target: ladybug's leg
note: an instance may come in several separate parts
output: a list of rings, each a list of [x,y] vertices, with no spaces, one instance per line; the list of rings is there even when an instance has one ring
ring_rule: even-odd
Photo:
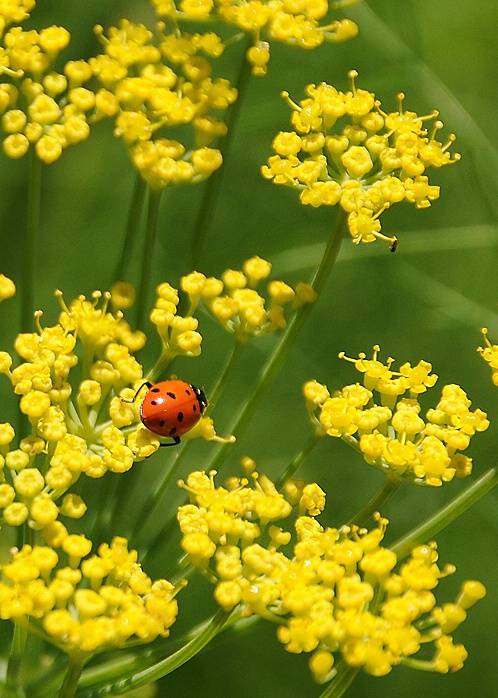
[[[150,381],[145,381],[137,390],[134,395],[132,399],[126,399],[122,397],[120,397],[120,401],[127,403],[131,403],[135,402],[136,399],[141,390],[146,386],[149,389],[153,387],[153,385]]]
[[[172,437],[173,439],[173,443],[160,443],[160,447],[169,447],[179,445],[181,441],[180,437],[176,436],[177,437]]]

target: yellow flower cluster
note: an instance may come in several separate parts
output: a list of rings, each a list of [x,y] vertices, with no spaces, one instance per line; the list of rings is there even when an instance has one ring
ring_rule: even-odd
[[[2,38],[0,48],[0,76],[7,78],[0,82],[0,101],[1,131],[4,135],[2,146],[5,154],[14,159],[24,156],[33,145],[38,158],[45,163],[51,163],[57,160],[67,146],[81,142],[89,136],[90,130],[89,122],[103,116],[99,105],[100,97],[82,85],[91,78],[92,74],[83,61],[69,61],[59,73],[53,68],[60,53],[70,42],[70,34],[64,27],[51,26],[41,30],[25,30],[18,24],[25,20],[35,5],[34,0],[17,0],[0,3],[0,34]],[[17,23],[6,31],[6,26]]]
[[[482,357],[490,366],[492,373],[492,381],[494,385],[498,386],[498,345],[492,344],[488,338],[488,329],[483,327],[482,332],[485,347],[478,347],[478,351]]]
[[[215,21],[228,24],[249,35],[252,40],[252,45],[247,52],[247,58],[252,66],[253,75],[265,75],[270,57],[270,41],[277,41],[301,48],[310,49],[318,47],[326,41],[339,42],[354,38],[358,32],[358,27],[353,21],[346,19],[332,21],[328,19],[330,11],[340,7],[342,3],[330,0],[250,0],[242,3],[235,0],[152,0],[158,16],[166,18],[176,25],[180,21]]]
[[[404,94],[398,94],[398,111],[384,113],[374,94],[355,86],[356,71],[351,71],[352,89],[344,93],[325,83],[308,85],[305,90],[307,97],[296,104],[289,97],[288,93],[282,93],[292,110],[291,122],[294,130],[278,133],[273,142],[274,154],[262,168],[262,175],[275,183],[298,188],[302,204],[315,206],[339,204],[347,214],[349,231],[354,243],[368,243],[380,239],[387,240],[395,250],[396,238],[382,235],[379,217],[392,204],[406,201],[421,209],[427,207],[439,197],[439,186],[431,185],[425,172],[430,167],[440,167],[459,160],[459,154],[451,156],[448,149],[456,138],[452,133],[444,144],[437,140],[437,135],[443,126],[441,121],[435,120],[430,133],[424,128],[424,121],[437,118],[437,111],[424,117],[403,108]]]
[[[11,354],[0,351],[0,371],[10,380],[15,394],[20,397],[19,410],[29,419],[30,433],[15,444],[16,435],[11,422],[0,423],[0,521],[13,527],[26,523],[35,530],[45,529],[60,517],[79,518],[84,515],[87,507],[79,495],[66,493],[82,473],[92,478],[100,478],[108,471],[119,473],[129,470],[135,461],[148,457],[159,447],[159,439],[139,422],[138,405],[129,405],[121,400],[120,394],[129,397],[133,390],[128,386],[142,383],[143,369],[132,354],[143,347],[146,338],[142,332],[132,331],[119,310],[112,314],[108,309],[109,294],[95,293],[91,301],[81,295],[67,306],[58,292],[62,309],[58,323],[51,327],[42,327],[40,321],[41,313],[37,313],[37,332],[19,334],[15,341],[15,350],[23,361],[14,368]],[[197,435],[212,439],[217,438],[211,420]],[[190,354],[185,340],[175,353]],[[70,373],[78,364],[80,368],[76,385]]]
[[[213,277],[207,278],[203,273],[193,272],[181,278],[181,289],[189,295],[192,313],[201,300],[213,317],[219,321],[225,330],[236,335],[240,341],[245,341],[253,336],[260,336],[285,327],[287,323],[285,316],[286,307],[294,310],[307,303],[316,301],[316,294],[309,284],[299,282],[294,289],[283,281],[273,280],[267,284],[268,302],[257,290],[259,283],[269,277],[271,270],[271,263],[255,255],[243,263],[242,270],[227,269],[220,279]]]
[[[67,306],[58,290],[61,313],[55,326],[41,327],[41,312],[36,313],[37,332],[19,334],[13,346],[21,361],[16,367],[9,352],[0,351],[0,372],[6,375],[19,399],[19,410],[29,419],[30,433],[19,440],[10,421],[0,425],[0,521],[13,527],[27,523],[31,529],[42,530],[62,517],[81,518],[87,508],[81,496],[67,492],[82,475],[100,479],[107,471],[122,473],[130,469],[134,462],[151,456],[160,446],[159,437],[140,423],[140,400],[134,400],[137,390],[145,383],[143,367],[133,355],[145,345],[146,334],[131,329],[118,308],[127,308],[133,301],[133,288],[121,282],[108,293],[95,292],[90,300],[81,295]],[[270,309],[265,309],[265,299],[254,290],[259,282],[270,274],[271,265],[257,256],[243,263],[244,272],[226,270],[221,281],[196,272],[182,278],[182,289],[189,296],[190,306],[185,316],[178,315],[179,291],[167,282],[158,285],[156,302],[150,317],[162,341],[162,351],[146,380],[158,380],[175,356],[194,357],[200,355],[202,339],[194,313],[201,299],[226,328],[243,340],[285,326],[283,304],[293,307],[314,300],[314,292],[306,284],[298,284],[295,291],[281,280],[269,283]],[[205,415],[184,437],[232,443],[235,437],[223,438],[217,435],[211,418]],[[7,298],[16,289],[7,277],[0,276],[0,294]],[[79,369],[77,380],[71,372],[77,365]],[[229,295],[221,296],[225,287]]]
[[[56,645],[68,653],[91,653],[104,648],[123,647],[130,641],[148,642],[159,636],[167,637],[178,613],[178,606],[175,596],[184,585],[183,581],[176,587],[163,578],[153,582],[145,573],[137,561],[137,552],[129,549],[127,539],[115,537],[110,545],[103,543],[97,553],[88,558],[93,543],[82,535],[51,536],[50,546],[27,545],[13,554],[10,561],[0,567],[0,605],[2,617],[26,626],[47,641]],[[61,547],[61,552],[57,553],[54,547]]]
[[[105,96],[107,116],[115,118],[115,135],[121,138],[128,147],[134,165],[153,189],[201,181],[222,165],[221,151],[211,147],[213,141],[226,133],[226,125],[220,118],[223,113],[237,98],[237,92],[226,79],[212,77],[211,60],[220,56],[224,48],[220,38],[214,32],[189,34],[175,30],[165,34],[163,25],[158,25],[156,36],[144,25],[122,20],[118,27],[111,27],[106,35],[101,27],[95,28],[104,48],[104,53],[89,60],[88,67],[103,87],[98,94]],[[189,127],[184,143],[166,136],[185,126]]]
[[[395,664],[408,663],[424,643],[434,642],[434,659],[416,663],[425,669],[444,673],[460,669],[467,655],[464,645],[454,645],[450,635],[466,617],[466,609],[486,594],[483,584],[475,581],[465,583],[455,603],[437,607],[433,590],[441,578],[455,571],[451,564],[440,570],[435,543],[413,549],[410,559],[394,571],[398,561],[395,552],[381,546],[387,522],[379,516],[377,527],[370,531],[356,527],[323,528],[315,518],[323,509],[326,497],[318,485],[292,481],[294,497],[285,498],[268,478],[252,472],[252,487],[246,478],[230,478],[224,486],[215,486],[213,473],[195,472],[181,485],[190,493],[191,503],[179,508],[178,519],[183,536],[181,543],[191,562],[215,583],[215,599],[227,612],[240,605],[245,615],[256,614],[279,624],[278,637],[290,653],[311,652],[310,667],[315,679],[321,684],[334,677],[334,654],[340,654],[348,664],[378,676],[387,674]],[[295,523],[296,537],[290,557],[278,548],[291,542],[292,535],[273,523],[290,516],[294,504],[299,504],[300,514]],[[262,544],[266,527],[269,541]]]
[[[418,397],[437,382],[437,375],[431,374],[432,366],[423,360],[413,367],[407,362],[397,371],[391,370],[394,359],[389,358],[385,364],[378,360],[379,347],[375,345],[372,359],[368,359],[362,352],[357,359],[349,359],[341,352],[340,357],[354,363],[356,369],[363,374],[363,385],[356,383],[345,387],[331,396],[327,387],[313,380],[304,385],[304,393],[309,414],[314,425],[330,436],[341,437],[360,451],[367,462],[397,477],[420,484],[438,486],[456,477],[463,478],[470,474],[473,460],[460,452],[466,449],[475,433],[486,430],[489,425],[486,413],[479,409],[470,410],[471,402],[460,386],[452,384],[443,387],[440,401],[426,413],[426,421],[420,416],[421,406]]]

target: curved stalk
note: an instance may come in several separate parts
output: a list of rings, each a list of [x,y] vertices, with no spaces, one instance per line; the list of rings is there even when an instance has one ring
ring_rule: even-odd
[[[277,478],[274,484],[277,489],[280,490],[286,481],[294,475],[294,474],[308,457],[318,443],[320,442],[324,435],[317,430],[316,429],[304,447],[289,464],[282,474]]]
[[[335,676],[328,685],[326,689],[320,694],[319,698],[341,698],[345,693],[356,677],[359,671],[359,668],[348,665],[344,660],[341,660],[338,666],[336,675]]]
[[[156,681],[177,669],[201,651],[223,628],[231,615],[220,609],[212,618],[210,622],[193,639],[172,655],[144,667],[127,678],[108,683],[103,682],[96,686],[81,690],[77,692],[77,698],[99,698],[105,695],[119,695]]]
[[[144,247],[142,258],[142,268],[138,287],[136,307],[137,319],[137,329],[143,329],[147,315],[148,317],[147,309],[151,284],[151,261],[153,257],[157,234],[157,229],[159,209],[162,190],[157,190],[149,188],[149,194],[147,218]]]
[[[76,655],[72,656],[68,656],[69,664],[67,672],[59,693],[57,698],[72,698],[75,694],[84,663],[87,657],[84,655]]]
[[[19,684],[19,677],[22,661],[27,639],[27,629],[21,626],[15,622],[14,627],[10,653],[7,665],[6,674],[6,688],[10,691],[9,695],[15,696],[23,694]]]
[[[223,157],[223,165],[211,175],[205,182],[203,195],[192,239],[188,271],[194,269],[198,265],[208,230],[214,215],[221,191],[221,187],[225,164],[229,157],[237,123],[251,75],[251,67],[245,56],[246,50],[252,44],[252,39],[248,36],[236,84],[238,93],[236,101],[230,107],[226,119],[227,131],[225,135],[219,139],[218,148],[221,152]]]
[[[140,222],[147,192],[147,186],[145,182],[137,171],[132,195],[120,257],[115,269],[112,282],[124,281],[128,271],[129,262],[133,252],[133,248],[140,229]]]
[[[21,332],[28,332],[33,330],[33,314],[35,310],[36,267],[37,259],[39,230],[40,224],[42,169],[42,164],[32,148],[30,163],[27,208],[26,232],[22,282],[20,298],[21,302]]]
[[[235,433],[239,438],[248,425],[261,399],[272,383],[286,359],[294,342],[304,325],[313,308],[313,304],[305,304],[299,308],[287,326],[273,350],[256,381],[249,397],[236,416],[229,429],[230,433]],[[329,239],[321,261],[310,284],[319,298],[334,266],[343,240],[346,215],[342,209],[338,209],[334,229]],[[225,457],[231,444],[221,446],[216,456],[206,470],[219,469],[219,465]]]
[[[485,473],[460,494],[451,500],[435,514],[430,516],[421,524],[399,539],[390,547],[400,559],[408,555],[412,549],[418,545],[434,538],[436,534],[442,530],[462,514],[498,484],[498,468],[492,468]]]
[[[355,525],[362,527],[370,520],[375,512],[380,512],[382,508],[398,489],[402,481],[388,476],[381,487],[360,512],[359,512],[349,521],[349,525]]]
[[[229,357],[221,374],[217,380],[209,396],[207,411],[211,412],[216,405],[224,387],[228,381],[229,376],[237,365],[243,349],[246,345],[246,342],[241,341],[237,338],[235,338],[235,342],[233,346]]]

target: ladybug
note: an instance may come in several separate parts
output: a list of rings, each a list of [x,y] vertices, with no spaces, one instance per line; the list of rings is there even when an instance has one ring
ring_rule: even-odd
[[[164,446],[172,446],[180,443],[180,437],[194,427],[199,421],[207,405],[207,401],[204,391],[180,379],[172,379],[153,384],[147,381],[142,384],[131,401],[123,400],[127,402],[133,402],[143,387],[147,386],[148,390],[140,406],[140,416],[143,423],[149,430],[161,436],[173,438],[173,443],[160,444]]]

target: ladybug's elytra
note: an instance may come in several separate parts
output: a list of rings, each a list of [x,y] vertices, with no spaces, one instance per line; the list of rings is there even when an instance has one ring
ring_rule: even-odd
[[[161,436],[173,438],[173,443],[160,444],[164,446],[172,446],[180,443],[180,437],[194,427],[199,421],[207,405],[207,400],[203,390],[179,379],[172,379],[153,384],[147,381],[139,388],[134,397],[133,401],[145,385],[148,389],[140,407],[140,416],[143,423],[149,430]]]

